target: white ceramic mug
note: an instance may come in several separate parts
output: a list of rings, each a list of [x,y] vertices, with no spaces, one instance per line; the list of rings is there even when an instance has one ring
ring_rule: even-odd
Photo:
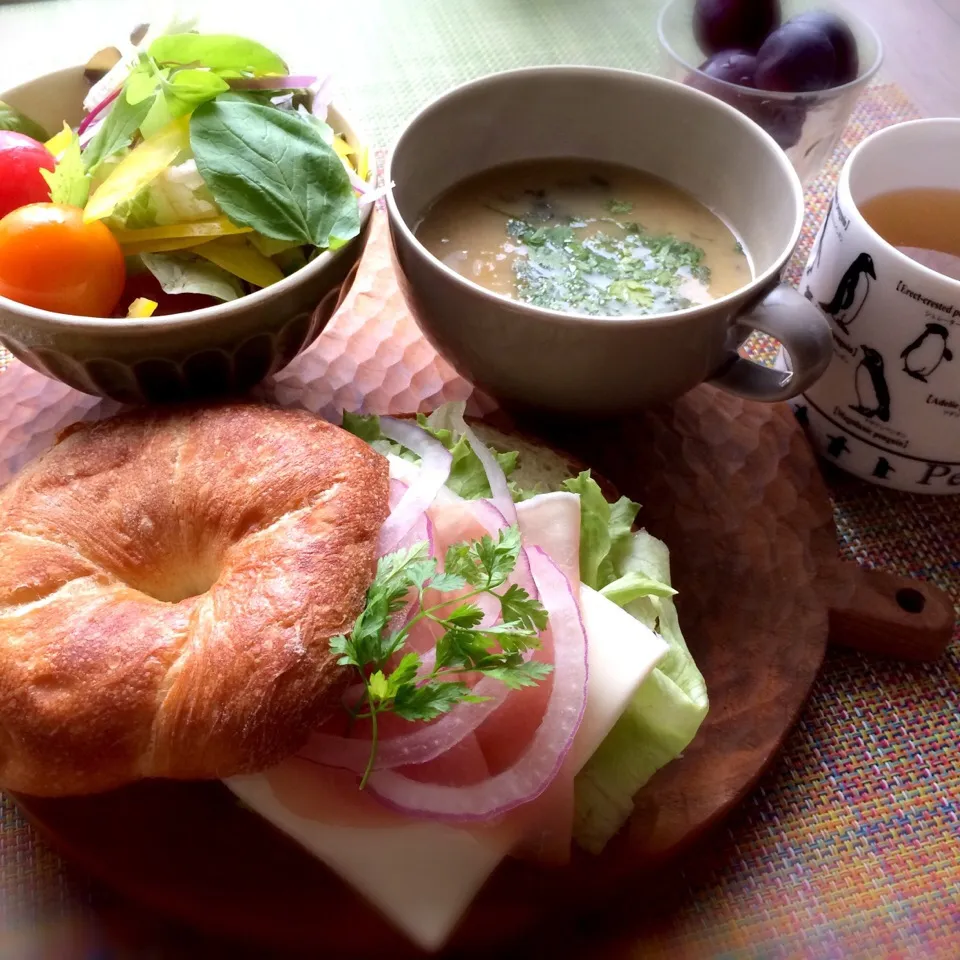
[[[881,238],[864,220],[859,206],[875,196],[910,188],[946,188],[960,191],[960,119],[937,119],[904,123],[880,131],[861,143],[850,155],[801,280],[800,291],[823,310],[833,330],[833,357],[824,376],[791,403],[817,449],[828,461],[868,481],[901,490],[934,494],[960,493],[960,282],[920,264]]]

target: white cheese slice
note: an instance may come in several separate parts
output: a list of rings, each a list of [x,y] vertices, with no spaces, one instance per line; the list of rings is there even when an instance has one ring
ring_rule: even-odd
[[[326,824],[294,814],[277,800],[266,777],[258,775],[227,779],[226,784],[240,799],[315,855],[366,898],[415,944],[426,950],[440,949],[489,876],[518,839],[499,831],[495,838],[478,839],[474,834],[450,825],[415,820],[401,827],[350,827]],[[600,594],[581,584],[581,607],[588,638],[588,687],[585,714],[573,747],[574,767],[579,770],[610,731],[638,687],[667,651],[664,641]]]

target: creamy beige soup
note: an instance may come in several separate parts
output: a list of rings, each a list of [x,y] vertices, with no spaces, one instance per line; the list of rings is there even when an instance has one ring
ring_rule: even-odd
[[[631,316],[661,314],[708,302],[737,290],[753,279],[749,257],[735,234],[715,213],[686,193],[660,178],[626,167],[586,161],[550,159],[499,167],[458,183],[429,207],[414,232],[426,249],[458,273],[499,294],[545,308],[600,316]]]

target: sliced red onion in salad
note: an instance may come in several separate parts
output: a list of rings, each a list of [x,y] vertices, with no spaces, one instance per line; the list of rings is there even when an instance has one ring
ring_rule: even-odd
[[[110,93],[103,99],[91,110],[86,115],[81,121],[77,129],[77,134],[81,137],[87,129],[93,122],[119,95],[121,91],[119,88]]]
[[[371,192],[371,186],[364,180],[351,168],[347,164],[346,169],[352,187],[363,197]]]
[[[78,134],[78,140],[81,150],[87,147],[96,135],[106,118],[104,114],[102,116],[89,126],[80,134]]]
[[[310,108],[312,113],[320,119],[326,121],[328,108],[332,100],[334,91],[333,74],[328,74],[310,86],[311,95]]]
[[[388,807],[413,817],[453,821],[483,821],[493,819],[537,798],[555,778],[571,746],[582,719],[586,700],[587,668],[587,641],[584,627],[572,587],[563,573],[544,551],[534,546],[528,552],[533,576],[549,614],[554,654],[554,668],[551,692],[541,724],[520,759],[504,772],[475,784],[457,787],[416,781],[394,770],[374,770],[366,787]]]
[[[396,550],[427,510],[449,478],[453,457],[440,442],[431,437],[416,424],[383,416],[380,421],[382,434],[418,454],[421,459],[419,476],[413,480],[397,504],[391,511],[380,532],[379,547],[381,555]]]

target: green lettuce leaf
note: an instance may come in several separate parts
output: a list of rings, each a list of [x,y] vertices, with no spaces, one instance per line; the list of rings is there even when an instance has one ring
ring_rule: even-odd
[[[491,496],[491,491],[482,464],[470,446],[465,436],[455,434],[452,430],[439,425],[445,421],[435,417],[436,413],[428,417],[418,413],[417,422],[425,431],[438,440],[452,453],[453,461],[447,487],[465,499],[477,499]],[[420,459],[415,453],[384,437],[380,429],[378,417],[344,413],[343,427],[372,445],[382,453],[389,453],[417,463]],[[518,456],[516,452],[504,453],[492,450],[497,460],[508,477],[516,467]]]
[[[229,75],[283,75],[287,73],[287,65],[279,56],[258,42],[240,36],[220,34],[179,33],[156,38],[147,51],[158,63],[187,65],[198,64],[211,70]]]
[[[60,155],[53,172],[41,168],[40,172],[50,189],[50,199],[52,203],[81,207],[86,204],[90,190],[90,178],[85,170],[78,138],[74,133],[72,140]]]
[[[142,262],[158,281],[167,294],[203,294],[225,301],[235,300],[244,295],[244,290],[239,280],[225,270],[209,261],[187,253],[146,253],[139,255]]]
[[[634,796],[658,770],[681,755],[694,738],[707,713],[709,704],[705,682],[684,641],[673,600],[667,547],[644,530],[631,535],[628,547],[613,565],[619,580],[601,585],[601,590],[622,581],[635,586],[646,580],[650,586],[646,594],[628,588],[620,595],[625,609],[650,628],[658,632],[668,645],[668,653],[638,690],[624,714],[576,778],[574,837],[580,847],[598,854],[632,814]],[[610,599],[617,600],[618,588]]]
[[[613,504],[607,502],[598,484],[592,479],[589,471],[584,471],[577,477],[563,482],[563,489],[579,495],[581,502],[581,536],[580,557],[581,579],[586,585],[598,590],[617,578],[614,563],[629,547],[632,526],[640,506],[624,496]]]
[[[634,600],[648,596],[668,597],[676,594],[675,590],[667,584],[657,581],[642,573],[635,571],[625,574],[603,587],[600,591],[601,595],[620,606],[625,607]]]

